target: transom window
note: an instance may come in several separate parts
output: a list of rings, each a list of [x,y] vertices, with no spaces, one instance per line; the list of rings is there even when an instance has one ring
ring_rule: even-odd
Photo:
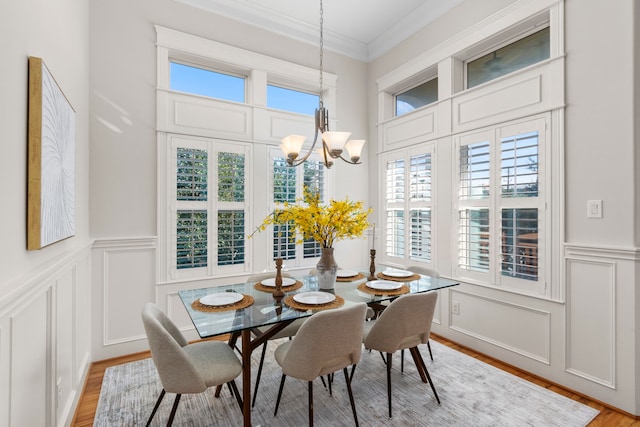
[[[318,95],[295,90],[273,85],[267,85],[267,106],[271,108],[309,115],[315,115],[315,110],[319,104],[319,97]]]
[[[438,80],[437,77],[396,95],[395,98],[396,102],[395,107],[396,116],[402,115],[434,102],[438,101]]]
[[[245,78],[196,67],[175,62],[170,62],[170,89],[183,92],[215,98],[244,103],[245,101]]]
[[[493,51],[467,63],[466,67],[467,83],[467,88],[471,88],[528,66],[544,60],[550,58],[550,29],[548,27],[544,29],[522,38],[514,42]]]

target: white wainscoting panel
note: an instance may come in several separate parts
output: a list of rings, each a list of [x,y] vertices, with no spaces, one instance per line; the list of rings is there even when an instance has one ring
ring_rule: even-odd
[[[612,261],[599,261],[568,258],[566,262],[567,288],[567,340],[566,367],[567,371],[612,388],[616,386],[615,364],[616,358],[616,264]]]
[[[53,378],[50,374],[51,370],[51,325],[50,321],[51,305],[51,289],[47,288],[30,298],[28,302],[22,305],[10,315],[10,361],[11,366],[10,389],[10,416],[9,427],[46,425],[44,423],[51,413],[51,390]]]
[[[155,300],[154,286],[155,282],[155,252],[154,247],[129,247],[125,246],[118,248],[112,247],[104,250],[104,278],[102,282],[104,299],[104,336],[103,345],[107,346],[124,342],[138,340],[146,335],[140,318],[144,303]]]
[[[382,125],[383,131],[384,150],[387,150],[404,147],[413,144],[428,141],[437,137],[436,127],[438,106],[436,105],[403,115]]]
[[[541,102],[541,77],[537,75],[525,79],[489,92],[479,94],[478,96],[460,100],[454,105],[457,109],[456,120],[456,125],[463,125],[493,116],[501,114]]]
[[[551,317],[549,312],[504,301],[457,290],[450,289],[449,300],[452,304],[456,301],[459,305],[459,314],[453,314],[450,307],[450,328],[457,331],[538,361],[548,364],[550,363],[550,327]]]
[[[250,106],[203,97],[183,94],[158,91],[157,108],[157,124],[158,130],[163,131],[212,137],[251,138],[252,109]]]

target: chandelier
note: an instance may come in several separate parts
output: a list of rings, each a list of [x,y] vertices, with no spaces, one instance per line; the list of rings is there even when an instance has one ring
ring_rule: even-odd
[[[306,137],[299,135],[289,135],[282,139],[280,147],[286,158],[288,165],[292,167],[298,166],[304,163],[314,151],[319,135],[322,142],[322,147],[318,151],[326,168],[330,168],[333,164],[333,160],[338,158],[350,164],[359,164],[362,149],[366,140],[349,140],[351,133],[349,132],[329,131],[329,115],[328,111],[323,104],[323,5],[322,0],[320,0],[320,43],[319,66],[319,84],[320,88],[319,97],[319,107],[315,109],[315,133],[312,145],[304,156],[300,157],[300,153]],[[349,158],[344,158],[343,153],[346,149]]]

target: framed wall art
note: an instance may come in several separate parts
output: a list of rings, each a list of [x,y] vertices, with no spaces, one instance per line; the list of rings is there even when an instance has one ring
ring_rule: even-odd
[[[41,58],[29,57],[28,142],[27,250],[36,250],[72,236],[75,232],[75,112]]]

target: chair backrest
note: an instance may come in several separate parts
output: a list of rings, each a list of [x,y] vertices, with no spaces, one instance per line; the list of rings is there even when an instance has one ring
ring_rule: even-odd
[[[270,272],[258,273],[250,276],[247,278],[246,283],[255,283],[260,282],[263,280],[276,277],[276,271],[272,271]],[[281,276],[284,277],[292,277],[290,273],[285,272],[281,272]]]
[[[204,380],[183,348],[188,343],[175,324],[153,303],[147,303],[144,307],[142,314],[143,323],[150,347],[153,360],[161,380],[163,387],[167,392],[178,393],[198,393],[204,391],[207,387]]]
[[[430,268],[419,266],[410,266],[406,269],[409,271],[427,276],[437,278],[441,277],[440,276],[440,274],[435,270]]]
[[[421,343],[427,343],[429,337],[438,295],[436,291],[403,295],[392,302],[382,313],[372,326],[367,335],[364,342],[365,347],[383,352],[392,353],[398,350],[414,347]]]
[[[298,331],[293,341],[282,364],[283,374],[303,380],[311,381],[319,376],[328,374],[359,362],[361,356],[363,331],[366,309],[366,303],[359,303],[351,306],[321,311],[308,318]]]

